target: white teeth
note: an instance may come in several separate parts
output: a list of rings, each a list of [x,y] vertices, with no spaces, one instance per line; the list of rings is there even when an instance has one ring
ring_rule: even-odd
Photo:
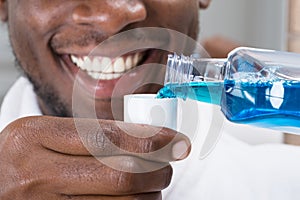
[[[111,58],[107,57],[102,57],[98,56],[90,57],[86,56],[82,57],[77,57],[73,55],[70,56],[72,62],[82,70],[86,71],[88,75],[92,77],[94,79],[109,80],[118,78],[126,71],[131,69],[136,66],[141,59],[142,57],[141,53],[135,53],[134,55],[130,55],[122,57],[119,57],[112,60]]]
[[[94,79],[97,80],[101,79],[102,80],[109,80],[118,78],[123,74],[119,74],[115,73],[113,74],[111,73],[112,74],[108,74],[93,72],[88,72],[88,75]]]
[[[76,64],[78,64],[78,61],[79,59],[73,55],[71,57],[72,62]]]
[[[110,58],[104,57],[102,60],[102,64],[101,62],[103,72],[106,73],[113,73],[113,71],[112,60]]]
[[[105,76],[106,80],[110,80],[114,78],[113,75],[115,74],[106,74],[106,78]]]
[[[83,60],[82,58],[78,58],[77,65],[78,66],[83,66],[84,61]]]
[[[114,72],[120,73],[125,71],[125,63],[123,58],[119,58],[114,62],[113,69],[114,67]]]
[[[103,70],[101,68],[102,66],[98,58],[94,58],[92,64],[92,71],[96,72],[100,72]]]
[[[127,70],[131,69],[132,65],[133,60],[132,62],[132,56],[128,56],[126,59],[125,65],[125,69]]]
[[[97,76],[98,78],[95,79],[107,80],[107,75],[102,73]]]
[[[87,56],[85,56],[84,58],[83,56],[83,61],[84,61],[82,66],[83,68],[84,69],[88,71],[92,71],[92,63],[91,59]]]
[[[113,78],[115,79],[120,77],[122,75],[120,74],[113,74]]]
[[[139,61],[139,54],[135,54],[133,59],[133,63],[136,63],[136,65]]]

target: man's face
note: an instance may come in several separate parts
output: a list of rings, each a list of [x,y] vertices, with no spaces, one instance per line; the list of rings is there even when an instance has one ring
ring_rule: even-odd
[[[81,73],[79,92],[76,98],[80,98],[81,110],[89,112],[90,105],[95,105],[97,117],[109,119],[113,118],[111,110],[111,96],[117,83],[125,73],[131,79],[122,85],[122,94],[128,93],[136,87],[139,81],[152,76],[158,79],[163,79],[163,70],[154,72],[150,69],[133,70],[139,65],[150,63],[165,63],[166,53],[159,50],[139,50],[115,57],[99,52],[95,55],[88,57],[89,53],[100,43],[116,34],[139,27],[158,27],[172,29],[183,33],[193,38],[197,38],[198,28],[198,16],[199,0],[63,0],[7,0],[6,5],[9,33],[12,46],[17,59],[25,73],[33,83],[42,111],[46,114],[62,116],[72,116],[72,101],[74,81],[76,74]],[[139,88],[136,92],[142,93],[157,92],[157,85],[149,85]],[[110,52],[118,51],[118,45],[106,46]]]

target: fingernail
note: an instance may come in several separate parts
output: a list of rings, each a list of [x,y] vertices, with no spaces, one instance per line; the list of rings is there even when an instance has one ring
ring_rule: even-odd
[[[183,141],[180,141],[174,144],[172,148],[172,154],[174,159],[177,160],[181,160],[188,156],[189,152],[188,149],[189,147],[186,142],[182,140]]]

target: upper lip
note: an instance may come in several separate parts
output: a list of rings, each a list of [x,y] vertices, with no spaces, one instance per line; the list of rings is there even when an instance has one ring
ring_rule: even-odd
[[[108,45],[103,43],[98,44],[100,45],[90,44],[86,46],[79,46],[75,44],[71,45],[67,47],[63,48],[54,49],[55,53],[59,55],[67,55],[86,56],[98,56],[114,58],[122,56],[131,53],[148,50],[151,49],[160,49],[160,44],[156,44],[152,42],[151,42],[153,47],[152,48],[148,47],[144,48],[141,45],[134,42],[129,42],[124,41],[124,42],[116,44],[112,44]],[[119,48],[114,48],[114,47],[118,47]],[[136,47],[139,46],[141,47]]]
[[[73,29],[67,28],[53,36],[50,41],[50,45],[54,52],[59,55],[68,55],[85,56],[93,54],[93,56],[98,56],[115,58],[126,54],[130,52],[139,51],[147,49],[162,49],[161,47],[168,43],[168,34],[163,34],[159,36],[153,36],[141,33],[142,37],[138,35],[139,31],[136,35],[125,31],[110,37],[102,34],[94,30],[87,30],[77,29],[73,30],[74,26]],[[72,33],[72,37],[70,37],[70,32]],[[121,34],[125,33],[125,37]]]

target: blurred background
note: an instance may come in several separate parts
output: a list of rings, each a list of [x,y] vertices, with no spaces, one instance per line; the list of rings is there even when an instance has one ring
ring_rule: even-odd
[[[201,39],[208,38],[214,36],[221,36],[246,46],[250,46],[280,50],[285,50],[287,47],[287,43],[289,27],[289,0],[225,0],[211,0],[211,4],[209,8],[201,13],[200,22],[202,29],[200,35]],[[290,2],[298,2],[298,0],[290,0]]]
[[[9,44],[8,39],[6,28],[6,26],[0,22],[0,50],[0,104],[3,98],[3,97],[11,84],[16,80],[19,75],[19,73],[14,63],[14,58],[11,52],[11,49]]]
[[[280,50],[294,51],[300,53],[300,0],[212,0],[210,6],[207,10],[200,12],[200,40],[212,57],[225,57],[230,50],[238,46],[247,46]],[[14,81],[16,80],[20,73],[15,66],[13,57],[9,43],[5,25],[0,23],[0,104],[3,96]],[[281,140],[280,135],[266,133],[266,140],[277,142]],[[238,137],[241,133],[239,128],[235,126],[230,131]],[[249,128],[245,133],[255,131],[251,128]],[[257,143],[257,139],[253,138],[253,143]],[[264,142],[264,138],[260,138],[259,142]],[[251,144],[252,138],[248,138]]]

